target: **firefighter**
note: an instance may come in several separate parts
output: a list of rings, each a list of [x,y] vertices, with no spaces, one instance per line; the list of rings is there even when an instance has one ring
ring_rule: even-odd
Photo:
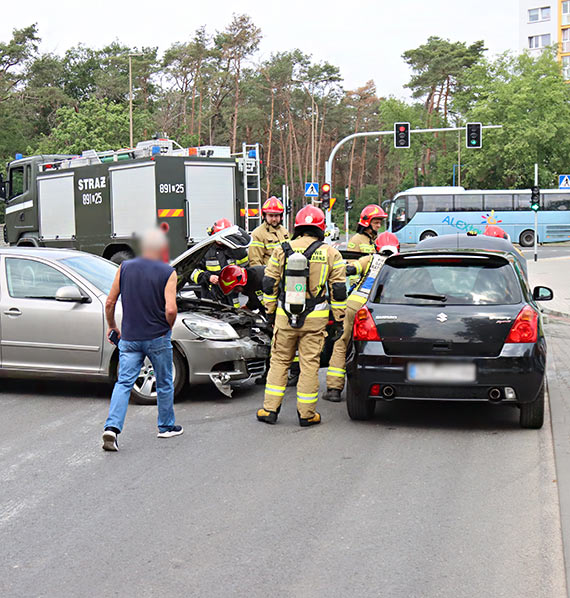
[[[340,403],[341,393],[344,387],[346,370],[346,356],[348,347],[352,337],[352,329],[356,313],[367,300],[370,287],[363,283],[370,278],[374,280],[387,257],[399,253],[400,246],[397,238],[392,232],[384,232],[376,239],[375,248],[378,253],[363,256],[352,264],[346,266],[346,273],[350,276],[360,276],[353,292],[348,296],[343,335],[334,345],[327,372],[327,389],[322,399]]]
[[[229,264],[235,264],[246,268],[248,264],[247,248],[231,249],[226,247],[219,243],[214,243],[207,251],[202,261],[196,269],[191,273],[191,280],[195,283],[201,285],[201,297],[211,299],[222,303],[239,307],[239,301],[236,293],[225,295],[218,286],[219,276],[223,268]],[[223,218],[216,221],[208,231],[209,236],[232,226],[231,222],[227,218]]]
[[[289,239],[289,234],[286,228],[282,224],[284,209],[282,202],[277,198],[273,196],[264,202],[262,207],[263,223],[259,226],[251,233],[252,241],[249,247],[249,262],[250,266],[266,266],[272,254],[274,249],[284,241]]]
[[[310,205],[301,208],[296,217],[292,243],[285,242],[273,252],[266,269],[263,283],[264,299],[269,318],[275,318],[270,367],[267,379],[263,408],[258,410],[257,419],[275,425],[286,388],[288,370],[297,350],[300,362],[300,375],[297,387],[297,406],[299,422],[302,427],[319,424],[322,418],[315,408],[318,398],[320,356],[325,339],[329,313],[332,309],[333,322],[330,332],[332,339],[336,340],[341,335],[346,306],[346,289],[345,264],[339,252],[324,242],[325,216],[321,209]]]
[[[371,254],[375,252],[375,241],[383,219],[387,219],[387,215],[379,205],[372,204],[365,207],[361,213],[357,228],[357,232],[349,241],[347,245],[347,250],[351,252],[366,254]]]
[[[220,274],[218,284],[221,290],[224,295],[229,295],[233,293],[241,293],[245,295],[248,300],[244,306],[251,310],[257,310],[263,315],[265,315],[265,307],[262,300],[263,293],[262,284],[265,268],[262,266],[255,266],[246,268],[233,264],[224,267]]]

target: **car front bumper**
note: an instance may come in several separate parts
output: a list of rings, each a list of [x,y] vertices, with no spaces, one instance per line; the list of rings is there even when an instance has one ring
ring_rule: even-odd
[[[464,357],[418,356],[393,357],[386,355],[381,342],[358,342],[355,351],[347,365],[347,374],[350,384],[360,397],[368,397],[376,399],[434,400],[449,401],[490,401],[501,403],[528,403],[535,400],[544,382],[546,351],[545,341],[541,339],[537,344],[506,344],[498,357]],[[407,367],[410,362],[442,362],[476,363],[476,382],[446,384],[441,382],[433,383],[408,381],[407,376]],[[513,388],[516,396],[510,399],[506,397],[504,388]],[[380,384],[380,396],[373,396],[371,386]],[[491,389],[499,389],[500,397],[493,400],[490,396]],[[386,386],[391,387],[388,397],[384,395]]]
[[[186,358],[188,366],[188,379],[191,384],[195,384],[220,380],[226,383],[248,379],[253,376],[258,376],[264,373],[267,358],[269,354],[269,340],[265,343],[259,342],[248,337],[229,341],[216,341],[200,339],[173,339],[173,343],[177,346]]]

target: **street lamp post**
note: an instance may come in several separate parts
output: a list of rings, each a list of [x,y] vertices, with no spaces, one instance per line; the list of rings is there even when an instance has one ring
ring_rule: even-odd
[[[128,57],[129,63],[129,134],[130,148],[133,148],[134,143],[133,136],[133,97],[132,74],[132,57],[139,56],[143,55],[140,53],[129,53]]]

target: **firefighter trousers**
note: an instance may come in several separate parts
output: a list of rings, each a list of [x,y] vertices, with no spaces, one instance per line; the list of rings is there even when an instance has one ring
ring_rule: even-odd
[[[309,330],[290,328],[279,328],[274,330],[271,353],[271,361],[265,389],[264,410],[275,412],[281,405],[287,384],[288,370],[295,357],[297,350],[299,355],[300,373],[297,388],[297,408],[301,418],[312,418],[316,412],[319,386],[318,373],[320,365],[320,358],[326,334],[324,322],[322,329],[316,329]]]
[[[334,343],[333,350],[330,360],[326,379],[327,389],[336,389],[341,390],[344,388],[346,371],[346,357],[348,347],[352,338],[353,328],[356,312],[360,308],[347,305],[344,322],[344,328],[342,336]]]

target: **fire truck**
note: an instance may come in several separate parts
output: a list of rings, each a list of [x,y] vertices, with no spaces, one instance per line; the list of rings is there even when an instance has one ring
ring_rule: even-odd
[[[262,165],[261,146],[243,144],[241,153],[231,155],[229,147],[215,146],[183,148],[167,137],[138,142],[135,148],[100,152],[88,150],[79,155],[42,155],[26,157],[19,155],[7,165],[6,182],[0,181],[0,197],[5,203],[6,223],[4,229],[4,241],[10,245],[73,248],[99,255],[118,263],[133,256],[137,250],[137,238],[147,229],[159,224],[169,235],[172,258],[207,236],[209,228],[215,220],[224,217],[250,231],[261,222],[261,189]]]

